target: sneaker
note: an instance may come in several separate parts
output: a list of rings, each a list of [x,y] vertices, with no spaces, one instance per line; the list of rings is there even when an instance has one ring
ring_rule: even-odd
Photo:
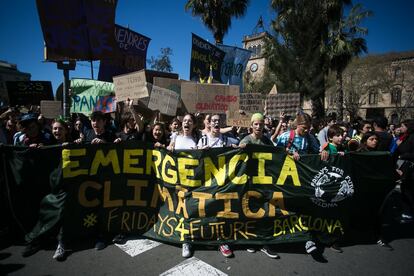
[[[188,243],[183,243],[182,246],[182,257],[187,258],[191,257],[192,253],[191,245]]]
[[[338,253],[343,253],[343,250],[342,249],[338,244],[334,243],[335,244],[331,245],[330,249],[335,252]]]
[[[102,240],[97,240],[96,244],[95,245],[95,250],[102,250],[106,247],[106,243]]]
[[[56,259],[57,261],[61,261],[65,259],[65,251],[64,246],[60,243],[59,243],[55,252],[53,256],[53,259]]]
[[[115,236],[112,241],[115,244],[124,244],[126,243],[126,239],[125,235],[121,234],[119,234]]]
[[[280,258],[278,254],[272,249],[268,246],[263,246],[265,247],[261,248],[261,251],[267,255],[267,256],[271,258],[276,259]]]
[[[255,253],[256,251],[256,249],[252,247],[253,248],[247,248],[247,252],[251,253]]]
[[[411,215],[407,214],[402,213],[404,214],[401,215],[400,222],[401,223],[409,223],[413,222],[413,217]]]
[[[230,245],[224,244],[223,244],[219,246],[219,249],[223,256],[225,257],[229,257],[233,255],[233,253],[229,246]]]
[[[378,245],[383,248],[391,251],[394,250],[389,244],[385,242],[381,239],[380,238],[377,242]]]
[[[305,249],[308,254],[310,254],[315,251],[317,250],[317,248],[315,242],[314,242],[310,240],[308,241],[307,241],[305,245]]]
[[[33,241],[29,243],[28,243],[24,249],[22,253],[23,258],[24,257],[28,257],[35,254],[36,253],[41,249],[41,245],[39,241]]]

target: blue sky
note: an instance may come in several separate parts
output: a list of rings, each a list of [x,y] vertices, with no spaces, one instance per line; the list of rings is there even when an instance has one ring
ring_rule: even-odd
[[[151,42],[148,49],[148,57],[158,55],[161,47],[169,47],[173,49],[172,64],[175,73],[179,74],[181,79],[188,79],[191,48],[191,31],[213,43],[213,35],[203,25],[200,19],[192,17],[190,13],[184,11],[185,0],[118,0],[115,22],[151,38]],[[32,80],[46,80],[51,81],[55,91],[63,78],[63,72],[57,69],[55,63],[43,62],[43,39],[36,7],[35,0],[16,0],[3,2],[0,11],[0,59],[17,65],[19,70],[32,74]],[[413,19],[414,1],[409,0],[380,1],[376,0],[353,1],[363,4],[365,8],[373,11],[375,15],[365,21],[364,25],[369,29],[369,33],[366,37],[370,55],[395,51],[405,51],[414,50],[414,36]],[[270,30],[270,23],[276,14],[270,9],[270,0],[251,0],[245,17],[232,21],[232,27],[224,38],[224,44],[242,47],[242,37],[251,33],[260,15],[264,18],[266,29]],[[70,78],[76,77],[91,78],[89,63],[81,62],[75,71],[70,72]],[[94,62],[94,75],[97,79],[98,71],[98,62]]]

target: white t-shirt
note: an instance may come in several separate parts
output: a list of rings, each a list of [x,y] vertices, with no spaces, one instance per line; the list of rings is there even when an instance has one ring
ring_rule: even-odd
[[[213,148],[220,147],[224,147],[231,146],[231,144],[237,144],[237,140],[233,139],[232,139],[229,137],[225,137],[225,136],[221,134],[217,137],[214,137],[210,134],[206,134],[208,135],[204,135],[199,139],[198,143],[198,147],[201,148],[205,146],[207,146]]]
[[[189,136],[184,136],[179,134],[175,134],[175,132],[172,136],[172,141],[174,141],[174,148],[175,150],[190,149],[196,149],[197,147],[196,143],[193,138]]]

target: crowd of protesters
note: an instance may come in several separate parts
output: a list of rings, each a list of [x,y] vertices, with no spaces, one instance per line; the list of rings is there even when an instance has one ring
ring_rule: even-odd
[[[137,112],[129,99],[124,106],[124,111],[116,120],[109,115],[98,111],[93,112],[89,118],[81,114],[73,114],[69,121],[62,118],[50,120],[35,112],[20,113],[17,109],[8,108],[0,113],[0,144],[6,144],[27,147],[36,147],[72,143],[89,143],[93,144],[106,143],[120,143],[131,140],[142,140],[168,150],[203,149],[219,147],[244,147],[248,144],[252,144],[283,147],[296,161],[304,154],[319,154],[322,160],[327,160],[330,155],[343,155],[350,152],[388,151],[393,155],[401,188],[403,209],[400,219],[401,224],[413,222],[414,192],[413,180],[414,176],[414,120],[406,120],[397,125],[390,127],[386,118],[380,117],[370,120],[356,119],[353,123],[337,121],[333,113],[322,122],[314,120],[306,113],[297,113],[294,118],[281,113],[279,118],[266,117],[259,113],[251,115],[251,125],[249,129],[225,126],[223,118],[220,114],[188,114],[173,118],[167,122],[161,122],[154,118],[146,118]],[[28,244],[23,252],[23,256],[30,256],[41,248],[39,237],[27,238]],[[60,231],[57,248],[53,258],[60,260],[64,259],[66,246],[62,238],[62,231]],[[182,243],[182,256],[187,258],[193,254],[190,243]],[[280,258],[274,249],[267,246],[259,249],[271,258]],[[219,247],[221,253],[227,257],[233,255],[230,246],[224,242]],[[308,241],[305,245],[306,253],[313,253],[317,248],[314,241]],[[105,248],[107,242],[99,235],[95,248],[99,250]],[[125,242],[125,236],[120,234],[114,237],[113,242],[120,243]],[[336,242],[330,245],[335,252],[343,252]],[[389,248],[389,245],[379,236],[378,245]],[[254,252],[259,248],[249,248],[248,252]]]

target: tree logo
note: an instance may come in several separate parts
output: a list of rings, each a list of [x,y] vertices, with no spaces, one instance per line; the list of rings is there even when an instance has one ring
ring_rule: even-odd
[[[354,192],[354,185],[349,175],[345,176],[343,170],[333,166],[322,168],[318,173],[312,180],[311,185],[315,188],[315,192],[313,197],[311,197],[312,202],[321,207],[327,208],[336,207],[338,206],[337,202],[341,201],[348,197],[352,196]]]

